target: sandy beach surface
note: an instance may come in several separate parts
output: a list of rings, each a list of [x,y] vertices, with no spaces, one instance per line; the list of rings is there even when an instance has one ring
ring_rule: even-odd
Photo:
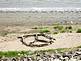
[[[57,40],[53,42],[55,43],[51,44],[47,45],[49,46],[39,47],[32,47],[26,46],[21,43],[19,39],[17,39],[18,36],[22,36],[24,34],[10,34],[4,37],[0,36],[0,51],[16,51],[29,50],[35,51],[36,50],[41,50],[50,49],[54,48],[52,49],[63,48],[70,48],[74,47],[79,46],[81,45],[81,34],[79,33],[58,33],[60,34],[51,35],[49,35],[53,37]],[[27,42],[33,40],[33,38],[29,38],[31,39],[25,39],[26,44]],[[41,39],[43,39],[42,36]]]

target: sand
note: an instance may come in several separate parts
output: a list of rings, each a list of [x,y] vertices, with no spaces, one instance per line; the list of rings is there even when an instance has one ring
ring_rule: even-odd
[[[54,43],[47,46],[41,47],[32,47],[26,46],[21,43],[19,39],[17,39],[18,36],[22,36],[24,34],[8,34],[8,35],[4,37],[0,36],[0,51],[16,51],[29,50],[35,51],[36,50],[40,50],[51,49],[64,48],[70,48],[74,47],[79,46],[81,45],[81,34],[79,33],[58,33],[60,34],[50,35],[56,39],[56,41],[54,41]],[[28,41],[30,41],[34,38],[30,38]],[[27,39],[25,40],[27,43]],[[42,37],[41,39],[43,39]]]

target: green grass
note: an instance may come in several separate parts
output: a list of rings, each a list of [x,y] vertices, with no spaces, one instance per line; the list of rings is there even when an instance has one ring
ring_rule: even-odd
[[[62,30],[63,28],[63,26],[59,25],[55,26],[54,25],[54,29]]]
[[[42,29],[38,32],[42,33],[46,33],[51,32],[47,29]]]
[[[72,26],[68,26],[64,29],[67,29],[71,30],[72,28]]]
[[[26,55],[26,56],[30,55],[33,56],[31,55],[36,55],[38,53],[45,53],[43,52],[53,53],[57,50],[57,51],[62,53],[66,51],[69,51],[71,49],[69,48],[58,48],[60,49],[51,49],[45,50],[41,50],[37,51],[39,50],[35,51],[0,51],[0,57],[4,56],[7,57],[18,57]]]
[[[60,32],[55,32],[52,34],[58,34]]]
[[[67,30],[63,29],[59,32],[61,33],[65,33],[66,31]]]
[[[55,53],[56,51],[60,53],[68,52],[69,51],[73,51],[74,49],[81,48],[81,46],[77,46],[79,47],[69,48],[64,48],[52,49],[42,50],[30,51],[0,51],[0,57],[4,56],[5,57],[15,57],[28,56],[34,56],[38,53],[41,53],[39,54],[46,52],[51,53]]]
[[[34,54],[30,52],[32,51],[0,51],[0,56],[11,57],[16,57],[20,56],[29,55]]]
[[[62,53],[70,50],[70,48],[59,48],[57,49],[52,49],[44,50],[40,50],[40,52],[56,52],[54,51],[61,52]]]
[[[77,48],[81,48],[81,46],[77,46]]]
[[[77,33],[81,33],[81,29],[79,29],[78,28]]]

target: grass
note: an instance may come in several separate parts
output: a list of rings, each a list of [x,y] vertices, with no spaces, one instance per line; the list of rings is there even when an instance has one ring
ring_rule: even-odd
[[[81,46],[77,46],[77,48],[81,48]]]
[[[57,52],[61,53],[71,50],[70,48],[60,48],[56,49],[54,49],[42,50],[38,51],[41,52],[46,52],[51,53],[52,52],[53,53],[57,51]]]
[[[55,26],[54,25],[54,29],[62,30],[63,28],[63,26],[59,25]]]
[[[72,26],[68,26],[65,28],[71,30],[72,28]]]
[[[47,29],[42,29],[38,32],[42,33],[46,33],[51,32]]]
[[[4,56],[5,57],[15,57],[28,56],[34,56],[38,53],[41,53],[39,54],[46,52],[51,53],[55,53],[57,50],[58,53],[62,53],[75,50],[79,48],[81,48],[81,46],[76,46],[78,47],[70,48],[64,48],[52,49],[42,50],[30,51],[0,51],[0,57]]]
[[[55,32],[52,34],[58,34],[60,32]]]
[[[4,36],[3,37],[7,35],[9,32],[7,31],[0,31],[0,36]]]
[[[79,29],[78,28],[77,33],[81,33],[81,29]]]
[[[11,57],[15,57],[27,55],[31,55],[34,54],[30,51],[0,51],[0,56]]]
[[[26,56],[24,55],[28,56],[31,55],[29,56],[33,56],[37,54],[38,53],[45,53],[43,52],[54,53],[56,51],[60,53],[66,52],[67,51],[71,51],[73,49],[69,48],[60,48],[56,49],[51,49],[45,50],[41,50],[37,51],[39,50],[35,51],[0,51],[0,57],[4,56],[5,57],[17,57]]]
[[[65,33],[66,31],[67,30],[63,29],[59,32],[61,33]]]

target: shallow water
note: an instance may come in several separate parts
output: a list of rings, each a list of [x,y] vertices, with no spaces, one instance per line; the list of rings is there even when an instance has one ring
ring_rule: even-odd
[[[0,7],[81,7],[81,0],[0,0]]]

